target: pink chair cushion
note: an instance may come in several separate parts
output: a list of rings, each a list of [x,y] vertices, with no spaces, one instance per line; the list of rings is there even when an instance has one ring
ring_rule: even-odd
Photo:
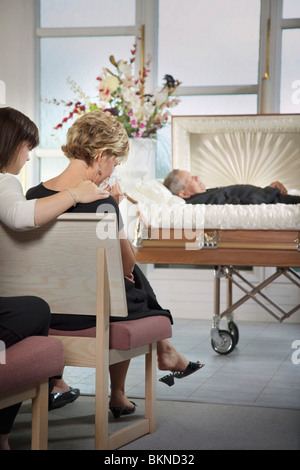
[[[5,393],[29,386],[43,380],[56,376],[61,375],[64,367],[63,345],[61,341],[57,339],[41,336],[31,336],[8,348],[6,351],[6,364],[0,364],[0,394]]]
[[[110,323],[110,349],[127,350],[154,343],[163,339],[170,338],[172,335],[172,329],[170,321],[166,316],[153,316],[136,320],[120,321]],[[86,330],[68,331],[50,329],[49,334],[57,336],[66,336],[89,337],[91,338],[96,336],[96,327],[85,329]]]

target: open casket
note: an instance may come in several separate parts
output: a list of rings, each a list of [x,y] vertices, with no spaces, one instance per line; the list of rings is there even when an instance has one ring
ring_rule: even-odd
[[[130,197],[138,202],[139,222],[136,234],[137,261],[141,263],[155,263],[213,265],[215,269],[215,291],[213,323],[211,332],[213,349],[222,354],[227,354],[233,350],[238,340],[238,329],[233,320],[233,311],[251,297],[281,322],[300,308],[300,303],[286,312],[261,291],[264,287],[283,275],[300,288],[300,277],[294,268],[300,267],[300,204],[294,205],[277,204],[273,205],[188,205],[181,199],[166,193],[167,189],[160,182],[143,182],[128,192]],[[251,184],[262,187],[268,186],[272,181],[279,181],[293,194],[300,194],[300,115],[253,115],[249,116],[182,116],[172,117],[172,166],[199,175],[208,188],[236,184]],[[253,286],[233,266],[277,266],[276,272],[257,286]],[[227,277],[227,309],[220,312],[220,277]],[[237,285],[245,293],[241,299],[232,304],[232,284]],[[219,329],[220,319],[225,316],[228,323],[228,331]]]

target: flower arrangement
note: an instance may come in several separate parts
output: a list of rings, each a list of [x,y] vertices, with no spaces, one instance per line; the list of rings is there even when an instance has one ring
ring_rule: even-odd
[[[124,125],[129,137],[154,137],[159,129],[163,127],[168,121],[170,114],[169,108],[176,106],[180,101],[176,98],[171,96],[181,83],[170,75],[165,75],[164,80],[163,87],[152,94],[145,94],[144,92],[146,79],[150,71],[151,58],[148,58],[142,73],[140,72],[138,78],[135,77],[133,71],[133,65],[135,61],[136,46],[131,51],[131,57],[129,61],[118,60],[117,62],[112,54],[109,59],[114,68],[112,72],[109,68],[103,68],[102,74],[97,77],[99,97],[99,103],[92,103],[77,84],[69,78],[68,81],[73,92],[77,95],[77,100],[68,102],[53,100],[54,104],[62,104],[70,109],[69,114],[54,128],[59,130],[68,120],[85,113],[98,109],[110,112]]]

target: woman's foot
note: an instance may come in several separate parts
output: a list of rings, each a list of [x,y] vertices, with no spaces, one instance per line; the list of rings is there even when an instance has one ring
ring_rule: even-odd
[[[189,362],[185,357],[176,350],[168,340],[163,340],[158,343],[157,347],[157,351],[158,369],[161,370],[167,370],[173,372],[184,372],[188,366]]]
[[[114,392],[116,393],[112,393],[110,397],[109,406],[111,408],[127,408],[129,409],[134,408],[135,405],[131,402],[123,392]]]
[[[193,362],[189,362],[188,366],[186,368],[183,372],[175,372],[165,376],[158,380],[170,386],[174,385],[175,380],[173,379],[181,379],[186,377],[194,373],[204,366],[204,364],[202,364],[198,361],[197,363]]]
[[[80,390],[69,387],[63,379],[55,379],[53,382],[54,386],[49,396],[49,411],[55,409],[62,407],[70,403],[73,403],[80,395]]]
[[[70,388],[67,384],[63,379],[53,379],[53,388],[52,393],[63,393],[67,391],[70,391]]]
[[[120,416],[125,415],[133,414],[135,412],[136,404],[128,399],[126,395],[121,391],[119,391],[111,395],[109,404],[109,408],[113,414],[115,418],[120,418]]]
[[[0,450],[10,450],[9,441],[9,434],[0,434]]]
[[[160,381],[170,386],[174,385],[174,378],[184,378],[192,374],[204,366],[204,364],[191,362],[176,350],[168,340],[162,340],[157,343],[157,347],[158,365],[159,370],[168,370],[172,373],[161,378]]]
[[[119,418],[124,415],[130,415],[134,413],[136,408],[136,404],[135,403],[131,401],[130,404],[132,405],[129,407],[113,407],[111,406],[109,407],[115,419]]]

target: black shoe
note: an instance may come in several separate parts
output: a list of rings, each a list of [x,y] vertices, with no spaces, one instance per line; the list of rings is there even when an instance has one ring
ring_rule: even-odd
[[[170,386],[174,385],[174,378],[175,378],[179,379],[184,378],[192,374],[203,367],[205,365],[204,364],[197,362],[198,363],[190,362],[184,372],[175,372],[165,376],[158,380]]]
[[[79,396],[80,395],[80,391],[81,390],[77,389],[70,388],[70,390],[65,392],[55,393],[50,394],[49,397],[49,410],[51,410],[59,408],[65,406],[66,404],[74,402]]]
[[[130,415],[134,413],[136,408],[136,404],[135,403],[131,401],[131,402],[134,406],[132,408],[124,407],[110,407],[110,409],[113,414],[114,418],[119,418],[123,415]]]

